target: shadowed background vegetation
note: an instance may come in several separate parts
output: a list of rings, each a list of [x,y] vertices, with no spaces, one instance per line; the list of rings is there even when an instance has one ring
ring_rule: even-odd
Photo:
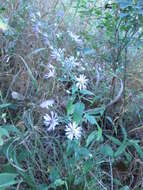
[[[51,1],[43,0],[0,0],[0,189],[13,190],[53,190],[109,190],[143,190],[143,184],[143,111],[143,69],[142,56],[143,49],[142,45],[143,35],[143,0],[74,0],[55,0]],[[76,124],[76,129],[71,130],[70,126]],[[70,139],[66,129],[70,130]]]

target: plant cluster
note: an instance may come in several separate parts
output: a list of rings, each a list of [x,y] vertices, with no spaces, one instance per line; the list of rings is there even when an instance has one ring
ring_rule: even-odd
[[[6,1],[0,3],[0,189],[16,190],[23,190],[27,189],[34,190],[104,190],[113,189],[126,190],[141,190],[143,186],[142,178],[143,170],[142,130],[143,116],[141,103],[142,102],[141,84],[131,83],[131,81],[140,80],[139,76],[142,72],[139,56],[142,51],[142,37],[143,5],[142,0],[127,0],[97,1],[80,0],[74,1],[56,1],[48,2],[37,0],[33,1],[22,0]],[[133,60],[137,61],[135,66]]]

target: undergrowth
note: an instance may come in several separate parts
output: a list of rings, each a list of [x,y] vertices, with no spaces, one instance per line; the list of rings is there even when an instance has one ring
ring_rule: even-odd
[[[84,0],[72,1],[54,1],[48,2],[44,1],[8,0],[4,1],[0,0],[0,7],[0,189],[15,190],[53,190],[115,190],[143,190],[143,153],[142,146],[143,112],[142,105],[143,101],[142,86],[142,20],[143,6],[142,1],[118,1],[88,1]]]

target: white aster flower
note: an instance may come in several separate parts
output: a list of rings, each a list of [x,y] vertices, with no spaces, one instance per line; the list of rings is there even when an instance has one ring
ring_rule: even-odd
[[[54,100],[52,99],[48,100],[46,100],[41,103],[40,106],[42,108],[47,108],[48,110],[48,108],[53,106],[54,102]]]
[[[56,61],[61,61],[63,56],[64,56],[64,51],[66,50],[62,49],[58,48],[60,49],[53,49],[52,52],[51,56],[52,58],[58,60]]]
[[[69,36],[73,39],[71,40],[74,40],[77,44],[81,44],[82,42],[83,41],[79,38],[81,37],[77,35],[72,33],[71,31],[68,31]]]
[[[53,79],[56,75],[56,71],[54,66],[50,64],[48,67],[49,70],[48,73],[45,74],[45,78],[47,79],[52,77]]]
[[[44,122],[45,126],[49,127],[48,130],[48,131],[55,130],[55,126],[58,125],[58,119],[57,114],[52,111],[51,110],[50,115],[48,114],[47,113],[44,117]]]
[[[86,76],[82,74],[80,75],[78,76],[80,77],[76,77],[76,82],[77,80],[76,87],[79,88],[80,90],[85,89],[86,89],[86,87],[88,79],[86,79]]]
[[[54,78],[56,74],[55,70],[49,70],[49,72],[45,74],[45,78],[47,79],[50,78]]]
[[[79,66],[79,62],[78,64],[77,59],[76,60],[74,56],[70,56],[70,57],[65,59],[64,64],[64,66],[70,69],[72,69],[77,66]]]
[[[82,134],[82,128],[77,126],[78,125],[74,122],[72,123],[71,123],[68,125],[67,125],[65,130],[67,138],[71,140],[75,137],[76,139],[80,139],[80,138]]]

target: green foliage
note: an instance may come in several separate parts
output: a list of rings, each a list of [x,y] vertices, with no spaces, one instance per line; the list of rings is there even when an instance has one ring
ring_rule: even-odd
[[[17,178],[15,177],[19,176],[15,173],[1,173],[0,176],[0,187],[2,190],[16,184],[20,181],[15,179]]]
[[[143,155],[141,131],[143,118],[142,107],[142,95],[138,95],[135,100],[136,93],[129,77],[137,79],[140,75],[133,73],[136,66],[142,77],[142,64],[134,64],[142,47],[143,24],[143,7],[142,0],[115,0],[102,2],[97,0],[57,1],[41,1],[37,0],[5,1],[0,0],[0,123],[0,189],[15,189],[46,190],[50,189],[61,190],[86,190],[117,189],[124,190],[142,188],[141,184],[142,176],[136,176],[141,174]],[[123,82],[123,91],[120,95],[117,78]],[[127,174],[132,171],[132,178],[140,181],[134,183]],[[141,80],[134,80],[136,85]],[[133,129],[129,127],[138,126]],[[131,84],[133,88],[127,85]]]

